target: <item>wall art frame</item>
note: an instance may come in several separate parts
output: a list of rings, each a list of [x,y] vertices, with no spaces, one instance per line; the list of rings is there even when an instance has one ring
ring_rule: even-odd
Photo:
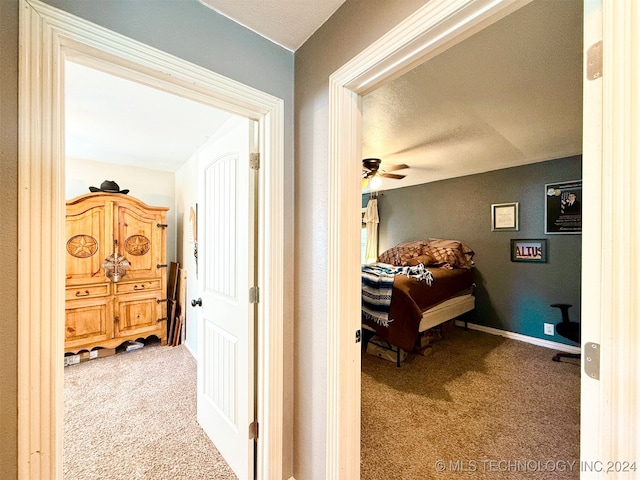
[[[511,246],[510,250],[511,254],[511,261],[515,262],[547,263],[548,255],[547,239],[511,239]]]
[[[491,204],[491,231],[519,231],[519,202],[509,202],[507,203]]]
[[[545,234],[582,234],[582,210],[581,206],[582,198],[582,180],[570,181],[545,184]]]

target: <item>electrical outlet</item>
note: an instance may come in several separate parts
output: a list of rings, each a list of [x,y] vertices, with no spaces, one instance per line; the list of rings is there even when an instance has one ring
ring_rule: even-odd
[[[544,323],[544,334],[553,336],[554,334],[554,325],[549,323]]]

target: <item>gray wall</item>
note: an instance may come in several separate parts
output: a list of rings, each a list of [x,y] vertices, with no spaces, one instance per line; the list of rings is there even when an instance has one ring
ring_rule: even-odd
[[[474,272],[477,286],[476,310],[464,317],[470,322],[525,335],[569,344],[573,343],[557,335],[551,337],[543,334],[543,323],[557,323],[560,319],[559,311],[548,306],[553,303],[568,303],[573,305],[569,312],[572,320],[580,320],[581,276],[581,234],[544,235],[545,184],[581,179],[581,156],[551,161],[386,191],[378,199],[380,217],[379,234],[380,252],[400,242],[431,237],[457,239],[467,244],[476,252]],[[548,252],[548,263],[510,262],[510,239],[517,239],[547,238]],[[491,232],[491,203],[519,202],[520,231]]]
[[[295,205],[295,262],[296,267],[295,298],[295,407],[294,474],[296,479],[309,480],[326,479],[326,451],[327,275],[326,264],[327,244],[328,164],[328,77],[357,54],[423,5],[427,0],[349,0],[295,53]]]
[[[0,0],[0,81],[0,177],[3,189],[3,200],[0,205],[0,295],[3,300],[2,314],[0,318],[0,461],[3,479],[17,478],[17,300],[16,291],[18,270],[17,264],[17,126],[18,64],[18,1]]]
[[[270,42],[209,9],[196,0],[120,0],[98,1],[74,0],[51,0],[47,3],[80,17],[283,99],[285,103],[285,249],[289,252],[293,250],[293,90],[294,54]],[[17,284],[17,126],[18,0],[0,0],[0,79],[2,130],[0,134],[0,151],[3,198],[0,207],[2,254],[0,292],[3,299],[3,314],[0,318],[0,380],[0,407],[1,419],[0,456],[3,479],[16,478],[17,454],[17,305],[15,292]],[[290,413],[293,409],[292,364],[293,294],[289,293],[285,301],[285,410]],[[286,417],[283,474],[287,479],[293,470],[292,447],[293,428],[292,419]],[[285,267],[286,291],[292,293],[293,267],[289,262]]]

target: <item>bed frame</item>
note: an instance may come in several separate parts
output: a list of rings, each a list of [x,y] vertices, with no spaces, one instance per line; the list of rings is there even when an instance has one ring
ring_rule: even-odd
[[[425,311],[422,316],[422,319],[419,325],[419,333],[424,332],[441,324],[447,321],[455,318],[475,308],[475,297],[472,293],[467,295],[458,296],[445,301]],[[396,366],[400,368],[400,348],[392,345],[385,341],[383,345],[370,339],[363,342],[363,347],[366,351],[366,345],[370,342],[379,347],[392,351],[396,353]],[[375,333],[374,329],[362,323],[363,330]],[[465,320],[465,328],[468,326]]]

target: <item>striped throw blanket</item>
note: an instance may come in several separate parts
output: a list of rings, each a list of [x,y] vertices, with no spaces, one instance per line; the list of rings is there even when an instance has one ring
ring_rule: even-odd
[[[422,264],[414,266],[397,267],[388,264],[378,263],[377,264],[365,265],[362,266],[362,316],[366,319],[388,328],[389,324],[394,319],[389,319],[389,310],[392,297],[393,283],[395,275],[402,274],[425,282],[430,286],[433,281],[433,277],[430,271]]]

